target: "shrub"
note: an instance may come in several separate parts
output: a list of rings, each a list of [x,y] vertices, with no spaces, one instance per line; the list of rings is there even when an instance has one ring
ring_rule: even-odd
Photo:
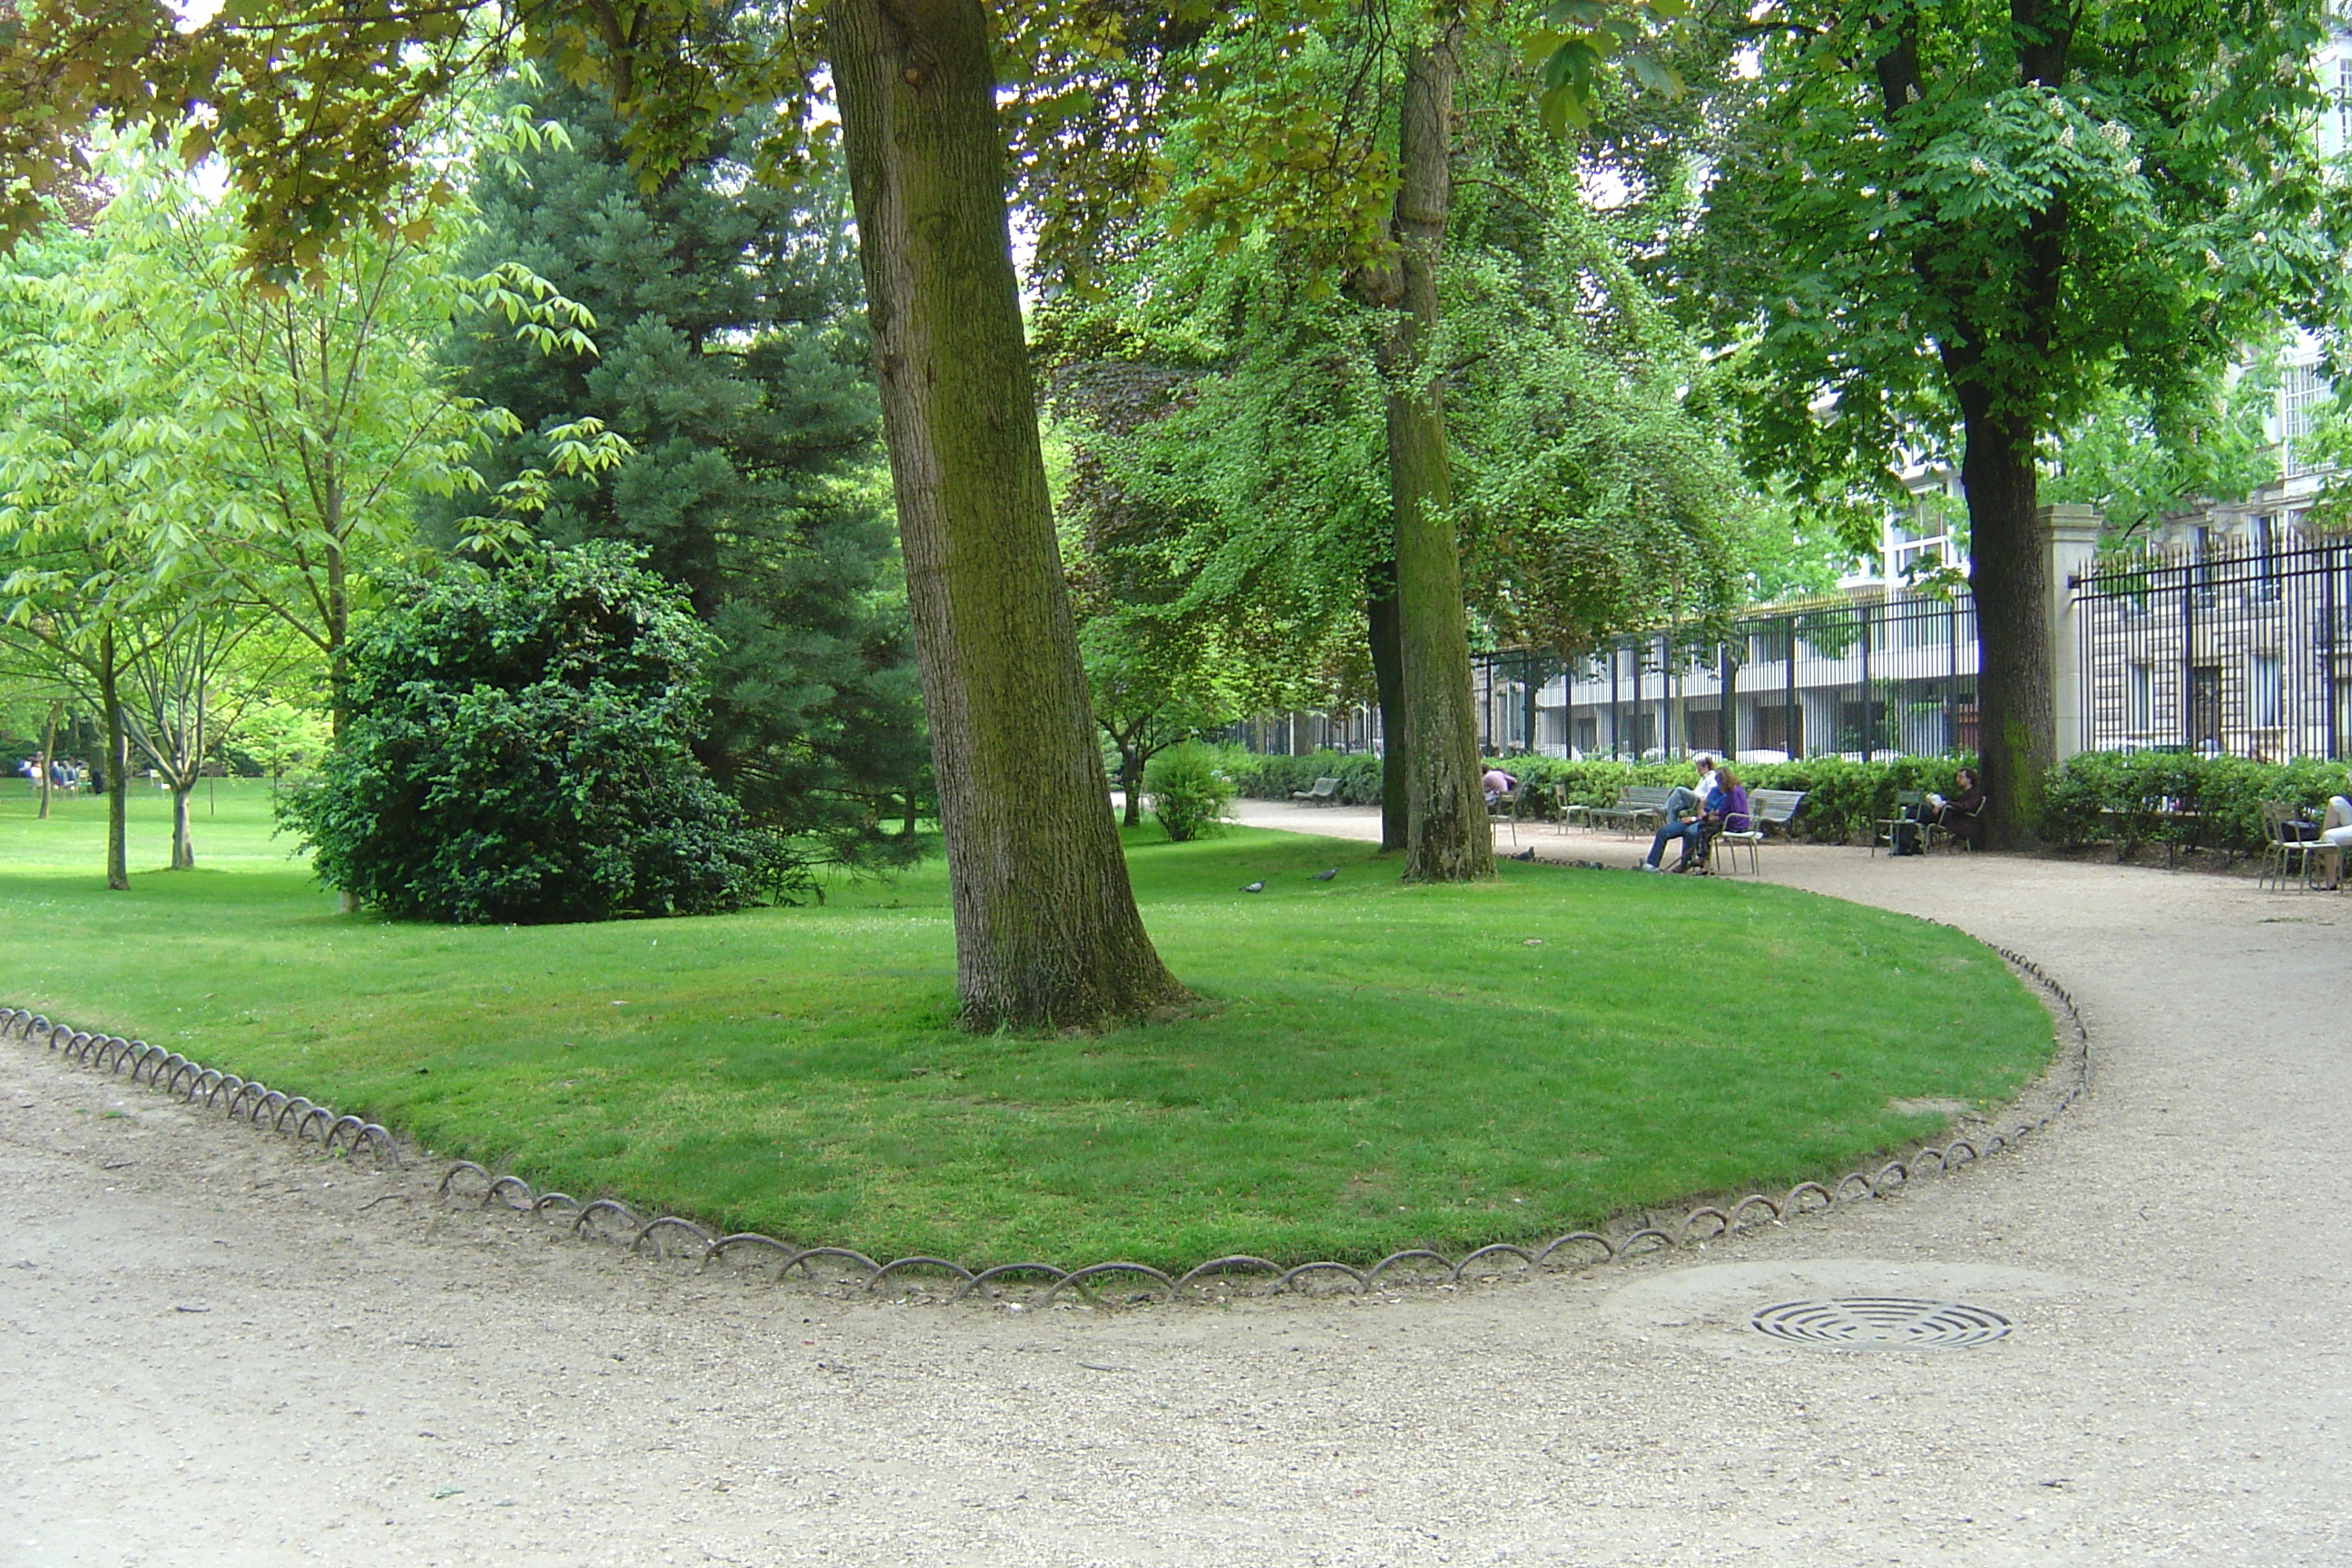
[[[2046,786],[2041,837],[2066,847],[2114,842],[2121,854],[2153,842],[2244,855],[2262,848],[2260,805],[2269,799],[2315,809],[2345,787],[2344,764],[2310,760],[2268,764],[2238,758],[2147,752],[2081,753],[2053,772]],[[1970,757],[1902,757],[1863,763],[1829,756],[1770,763],[1734,763],[1735,772],[1748,789],[1803,790],[1808,797],[1791,828],[1795,837],[1824,843],[1865,842],[1903,789],[1957,794],[1956,773]],[[1529,814],[1550,816],[1564,804],[1608,806],[1626,786],[1686,784],[1691,776],[1687,762],[1636,763],[1524,756],[1490,762],[1519,779]],[[1347,804],[1379,805],[1381,761],[1376,756],[1323,752],[1299,757],[1231,753],[1226,767],[1244,796],[1285,801],[1325,775],[1340,779],[1339,798]]]
[[[1151,800],[1153,815],[1172,841],[1182,842],[1221,832],[1223,816],[1234,794],[1233,784],[1219,768],[1220,756],[1213,748],[1192,742],[1162,752],[1152,758],[1146,770],[1146,790]]]
[[[314,783],[283,800],[280,816],[313,851],[321,879],[397,917],[457,922],[530,922],[723,911],[810,888],[808,873],[779,835],[746,826],[740,807],[711,783],[688,747],[703,719],[700,665],[711,644],[677,592],[610,543],[546,551],[494,574],[459,567],[433,581],[395,581],[389,605],[350,644],[351,716]]]
[[[1896,791],[1915,789],[1955,793],[1954,773],[1970,759],[1956,757],[1901,757],[1866,763],[1834,758],[1803,759],[1780,763],[1734,763],[1735,771],[1746,787],[1802,790],[1809,795],[1791,828],[1797,837],[1840,844],[1868,838],[1875,821],[1891,814]],[[1518,779],[1530,815],[1551,816],[1563,805],[1610,805],[1626,786],[1687,784],[1692,776],[1689,762],[1633,763],[1522,756],[1490,762]],[[1378,805],[1381,796],[1381,760],[1378,756],[1322,752],[1300,756],[1233,755],[1227,764],[1243,795],[1284,801],[1324,776],[1339,778],[1342,803]]]
[[[2232,855],[2258,852],[2264,842],[2259,813],[2262,802],[2273,800],[2315,810],[2344,787],[2344,764],[2307,759],[2281,763],[2173,752],[2080,753],[2053,772],[2047,784],[2042,832],[2050,840],[2074,847],[2111,841],[2122,856],[2147,843],[2165,843],[2187,849],[2215,849]]]

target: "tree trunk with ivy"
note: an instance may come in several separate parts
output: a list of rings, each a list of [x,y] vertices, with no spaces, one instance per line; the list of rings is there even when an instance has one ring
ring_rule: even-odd
[[[1386,384],[1386,433],[1395,531],[1396,610],[1405,726],[1408,809],[1405,879],[1460,882],[1494,875],[1491,831],[1483,803],[1459,554],[1449,512],[1452,498],[1441,375],[1424,361],[1439,325],[1437,273],[1450,201],[1451,120],[1462,30],[1458,24],[1408,55],[1400,121],[1400,179],[1392,233],[1398,244],[1393,287],[1395,321],[1381,351]]]
[[[1144,933],[1106,796],[1083,671],[1054,532],[1006,218],[1003,153],[983,9],[975,0],[831,0],[824,14],[857,224],[922,689],[928,713],[956,930],[961,1018],[968,1027],[1101,1026],[1134,1019],[1184,995]]]

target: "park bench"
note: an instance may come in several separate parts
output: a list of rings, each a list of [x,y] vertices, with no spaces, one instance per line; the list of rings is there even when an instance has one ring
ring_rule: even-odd
[[[1622,789],[1614,806],[1591,808],[1586,815],[1587,824],[1595,827],[1605,822],[1629,836],[1650,825],[1662,816],[1671,790],[1668,786],[1631,786]]]
[[[1340,781],[1335,777],[1318,777],[1309,790],[1291,792],[1293,801],[1312,804],[1335,804]]]
[[[1770,829],[1778,828],[1785,837],[1789,834],[1790,821],[1804,801],[1806,792],[1766,789],[1750,792],[1750,828],[1738,831],[1727,831],[1717,836],[1713,843],[1727,847],[1726,871],[1736,871],[1736,850],[1744,846],[1748,851],[1751,874],[1759,875],[1757,852]]]

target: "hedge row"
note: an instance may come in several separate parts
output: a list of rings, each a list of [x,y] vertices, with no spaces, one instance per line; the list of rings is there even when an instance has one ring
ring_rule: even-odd
[[[2237,855],[2259,852],[2264,841],[2259,809],[2265,801],[2278,801],[2319,814],[2330,795],[2346,792],[2346,764],[2312,760],[2267,764],[2241,758],[2145,752],[2080,753],[2051,776],[2041,830],[2045,838],[2069,847],[2114,842],[2124,854],[2145,843],[2165,843],[2189,849],[2213,849]]]
[[[2346,787],[2344,765],[2315,761],[2271,765],[2238,759],[2139,752],[2082,754],[2053,773],[2048,786],[2042,836],[2062,845],[2116,843],[2125,853],[2146,842],[2250,854],[2262,847],[2260,805],[2273,799],[2315,810]],[[1965,757],[1901,757],[1864,763],[1831,757],[1734,766],[1747,787],[1805,791],[1808,797],[1792,827],[1796,837],[1819,843],[1867,842],[1876,821],[1891,815],[1898,790],[1930,790],[1950,795]],[[1686,763],[1634,763],[1518,757],[1494,763],[1520,780],[1531,813],[1550,816],[1560,804],[1610,805],[1627,785],[1685,784],[1691,775]],[[1378,757],[1325,752],[1301,756],[1271,756],[1228,751],[1224,768],[1243,796],[1284,801],[1324,776],[1339,779],[1338,799],[1346,804],[1378,805],[1381,768]]]
[[[1891,815],[1897,790],[1954,791],[1954,773],[1965,758],[1905,758],[1865,763],[1832,758],[1806,759],[1781,763],[1738,763],[1735,770],[1746,787],[1804,791],[1809,795],[1792,827],[1797,837],[1834,844],[1867,840],[1875,820]],[[1609,806],[1628,785],[1669,785],[1691,781],[1688,763],[1638,763],[1519,757],[1494,763],[1520,781],[1528,815],[1549,816],[1563,804]],[[1283,801],[1325,776],[1339,779],[1338,799],[1346,804],[1378,805],[1381,768],[1378,757],[1325,752],[1301,756],[1267,756],[1230,752],[1225,769],[1243,796]]]

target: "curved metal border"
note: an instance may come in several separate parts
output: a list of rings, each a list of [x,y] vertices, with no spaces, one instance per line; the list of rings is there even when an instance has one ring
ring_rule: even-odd
[[[2073,997],[2029,958],[1998,946],[1992,950],[2049,996],[2073,1036],[2071,1055],[2060,1066],[2070,1080],[2046,1113],[2000,1132],[1948,1139],[1869,1170],[1850,1171],[1831,1183],[1801,1181],[1781,1199],[1753,1192],[1725,1206],[1700,1204],[1672,1226],[1642,1222],[1619,1237],[1587,1229],[1564,1234],[1537,1250],[1507,1241],[1477,1247],[1457,1260],[1427,1247],[1402,1248],[1366,1268],[1331,1259],[1286,1266],[1256,1255],[1231,1254],[1200,1263],[1177,1278],[1146,1264],[1111,1259],[1068,1269],[1043,1261],[1008,1262],[976,1270],[950,1259],[920,1254],[881,1262],[852,1248],[828,1246],[806,1247],[751,1231],[718,1236],[680,1215],[646,1218],[618,1198],[582,1201],[557,1191],[535,1195],[528,1182],[468,1161],[453,1162],[438,1184],[437,1197],[540,1217],[561,1206],[576,1238],[595,1231],[632,1250],[671,1256],[659,1238],[674,1231],[698,1241],[698,1268],[721,1261],[733,1247],[754,1247],[779,1255],[775,1279],[821,1259],[839,1259],[862,1268],[867,1293],[895,1276],[919,1269],[941,1271],[958,1283],[947,1300],[959,1302],[1007,1276],[1025,1274],[1049,1277],[1031,1303],[1046,1305],[1066,1289],[1120,1275],[1148,1280],[1163,1301],[1232,1270],[1267,1275],[1266,1294],[1309,1290],[1300,1281],[1327,1275],[1344,1276],[1361,1294],[1382,1289],[1382,1276],[1421,1262],[1455,1287],[1473,1265],[1488,1258],[1516,1257],[1526,1274],[1555,1268],[1589,1268],[1727,1239],[1745,1228],[1890,1197],[1930,1176],[1947,1177],[2044,1131],[2089,1089],[2094,1065],[2091,1037]],[[45,1044],[54,1052],[168,1093],[216,1109],[304,1143],[316,1125],[322,1154],[356,1153],[364,1143],[383,1163],[402,1165],[396,1141],[383,1126],[213,1068],[145,1042],[74,1030],[24,1009],[0,1009],[0,1037]],[[1598,1247],[1598,1262],[1552,1261],[1573,1247]],[[478,1194],[459,1189],[469,1180],[480,1183]]]

